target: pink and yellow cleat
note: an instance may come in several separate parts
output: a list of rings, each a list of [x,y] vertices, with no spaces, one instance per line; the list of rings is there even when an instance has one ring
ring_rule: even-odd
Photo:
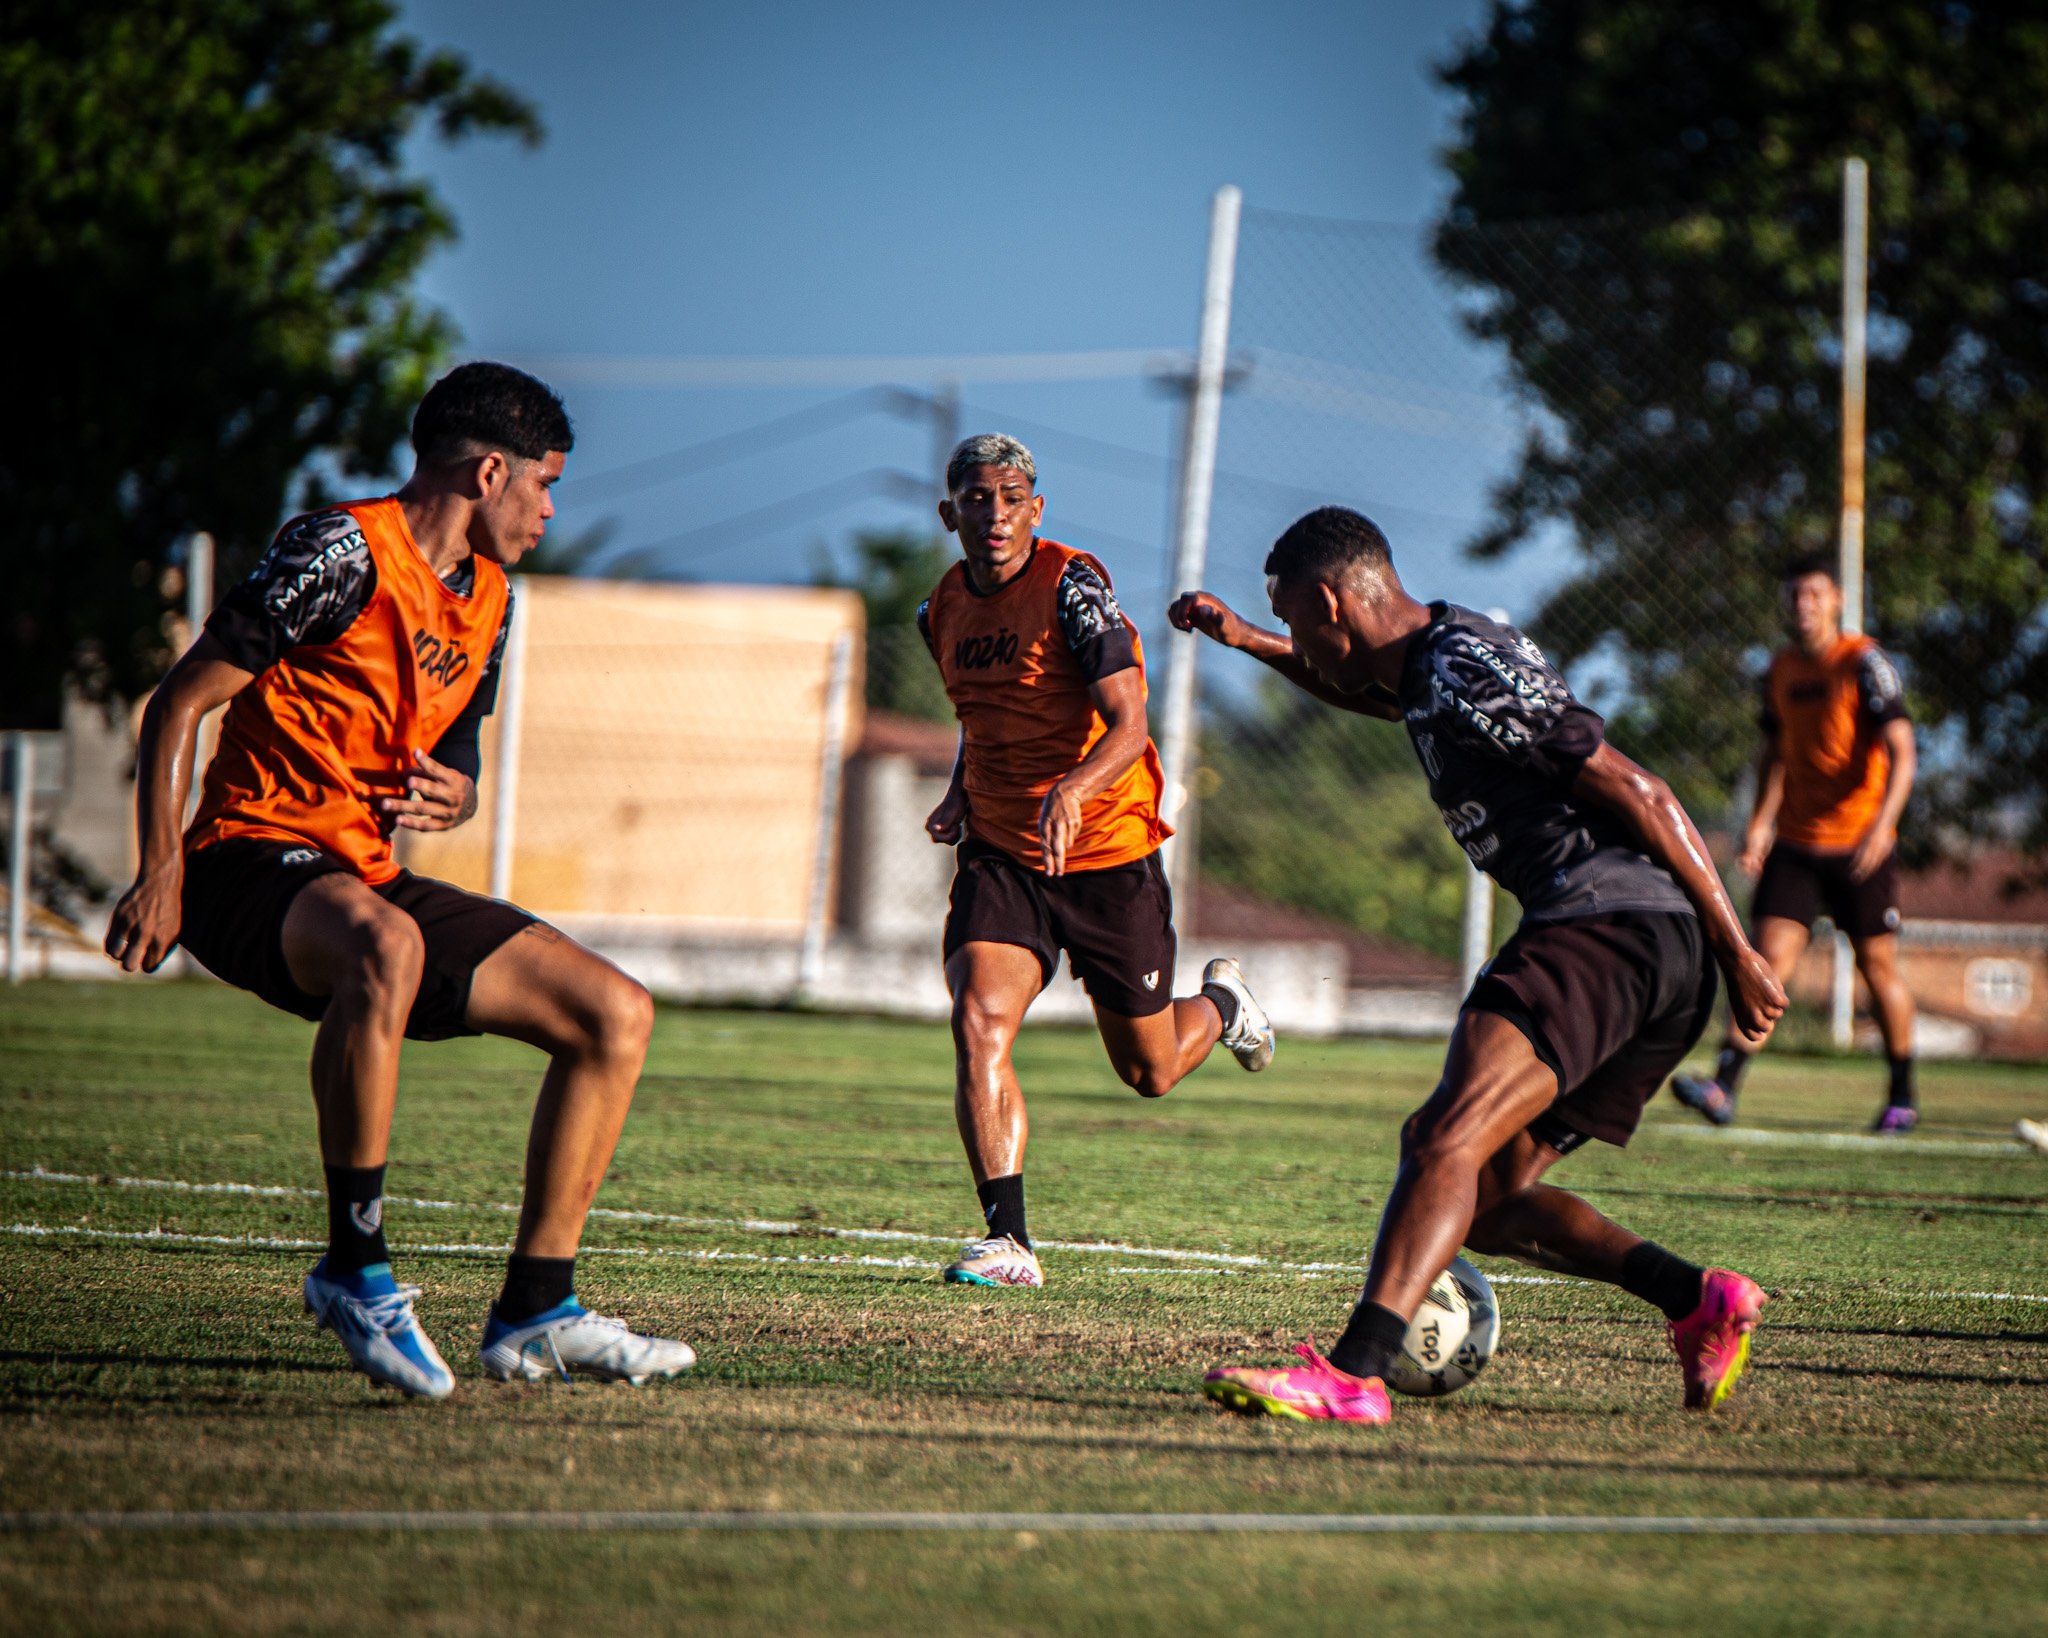
[[[1724,1269],[1710,1269],[1703,1275],[1701,1304],[1685,1319],[1669,1323],[1668,1335],[1684,1371],[1684,1404],[1687,1409],[1710,1410],[1723,1403],[1748,1363],[1753,1331],[1766,1298],[1761,1288],[1746,1276]]]
[[[1297,1346],[1295,1351],[1307,1365],[1272,1369],[1241,1367],[1219,1368],[1207,1373],[1202,1391],[1219,1404],[1236,1411],[1303,1420],[1331,1420],[1383,1425],[1391,1420],[1388,1392],[1379,1378],[1361,1379],[1340,1371],[1316,1351],[1312,1342]]]

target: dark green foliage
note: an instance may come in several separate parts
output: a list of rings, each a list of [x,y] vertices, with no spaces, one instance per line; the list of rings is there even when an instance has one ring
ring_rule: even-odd
[[[2042,621],[2048,512],[2048,196],[2048,20],[2035,8],[1976,8],[1911,0],[1776,0],[1740,7],[1554,0],[1494,8],[1485,32],[1441,72],[1466,107],[1447,161],[1457,188],[1435,239],[1438,261],[1477,296],[1472,328],[1505,346],[1514,378],[1549,420],[1497,497],[1497,524],[1475,549],[1500,556],[1566,524],[1584,566],[1531,625],[1563,662],[1603,650],[1627,675],[1615,737],[1657,762],[1693,802],[1723,791],[1754,747],[1752,680],[1763,644],[1778,641],[1773,580],[1785,557],[1836,538],[1838,484],[1842,161],[1857,154],[1871,165],[1870,630],[1902,657],[1939,777],[1920,808],[1979,831],[2023,820],[2032,847],[2048,843],[2048,629]]]
[[[820,566],[818,584],[848,587],[860,593],[868,616],[867,697],[868,707],[935,721],[951,722],[954,715],[936,665],[915,625],[915,613],[959,555],[947,537],[907,532],[862,532],[853,539],[851,572],[843,572],[830,563]]]
[[[19,330],[0,452],[0,504],[7,518],[5,640],[0,642],[0,712],[8,723],[51,723],[67,673],[99,693],[132,696],[150,685],[170,658],[167,619],[183,585],[170,548],[183,530],[208,528],[222,545],[217,585],[247,568],[288,508],[316,502],[325,484],[360,491],[388,472],[416,401],[453,346],[452,326],[406,294],[424,258],[456,230],[440,199],[402,168],[402,144],[425,120],[442,139],[502,131],[535,142],[541,129],[530,105],[449,54],[390,33],[397,7],[381,0],[10,0],[0,27],[0,293]]]
[[[1459,956],[1466,864],[1433,804],[1402,727],[1331,709],[1276,678],[1266,677],[1248,707],[1212,706],[1202,739],[1200,858],[1205,877],[1454,959]]]

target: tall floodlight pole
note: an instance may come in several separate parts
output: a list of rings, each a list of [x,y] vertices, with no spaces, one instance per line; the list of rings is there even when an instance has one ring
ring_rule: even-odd
[[[1868,169],[1863,159],[1851,158],[1845,163],[1843,223],[1841,515],[1839,568],[1844,601],[1842,629],[1859,634],[1864,628],[1864,543],[1868,221]]]
[[[1194,383],[1187,414],[1170,597],[1200,588],[1204,577],[1222,399],[1225,386],[1231,301],[1242,200],[1240,188],[1226,184],[1213,195],[1207,262]],[[1158,736],[1169,821],[1191,830],[1193,815],[1192,772],[1196,660],[1200,639],[1192,633],[1169,632]],[[1195,849],[1168,841],[1164,858],[1183,927],[1189,926],[1193,911]]]
[[[1841,364],[1841,506],[1839,574],[1843,599],[1842,628],[1849,633],[1862,633],[1865,623],[1864,594],[1868,220],[1868,168],[1861,158],[1845,161],[1843,205],[1843,262]],[[1831,1035],[1836,1048],[1845,1050],[1853,1043],[1853,980],[1849,940],[1838,928],[1834,935],[1834,977],[1831,1000]]]
[[[512,892],[515,857],[528,625],[531,619],[530,597],[515,598],[507,610],[506,646],[502,657],[497,708],[497,746],[493,779],[493,794],[487,890],[492,897],[509,900]]]

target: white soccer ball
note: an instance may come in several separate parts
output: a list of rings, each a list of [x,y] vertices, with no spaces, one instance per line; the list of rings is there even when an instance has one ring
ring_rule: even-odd
[[[1469,1384],[1491,1358],[1498,1339],[1499,1321],[1497,1304],[1490,1283],[1478,1269],[1459,1256],[1431,1286],[1406,1335],[1403,1350],[1387,1374],[1387,1387],[1417,1398],[1441,1396]]]

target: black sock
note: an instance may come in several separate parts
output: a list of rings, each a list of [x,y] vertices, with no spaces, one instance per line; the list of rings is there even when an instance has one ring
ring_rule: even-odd
[[[1914,1061],[1911,1056],[1888,1058],[1890,1080],[1888,1097],[1890,1106],[1911,1108],[1915,1105],[1916,1097],[1913,1081]]]
[[[539,1257],[514,1252],[509,1257],[504,1285],[494,1306],[498,1319],[506,1324],[517,1325],[567,1301],[573,1296],[575,1260],[573,1256],[561,1258]]]
[[[1029,1250],[1031,1244],[1026,1229],[1023,1175],[1019,1173],[991,1179],[979,1185],[977,1190],[988,1236],[992,1238],[1007,1235]]]
[[[1700,1306],[1704,1270],[1645,1240],[1625,1256],[1620,1282],[1622,1289],[1660,1309],[1670,1321],[1682,1320]]]
[[[1228,1034],[1236,1023],[1239,1010],[1239,1003],[1235,995],[1220,985],[1204,985],[1200,994],[1214,1005],[1219,1013],[1223,1034]]]
[[[325,1262],[329,1275],[344,1275],[390,1261],[382,1226],[384,1166],[356,1168],[329,1165],[324,1167],[328,1191],[329,1241]]]
[[[1740,1082],[1754,1054],[1731,1045],[1721,1048],[1714,1079],[1731,1098],[1735,1097],[1739,1089]]]
[[[1361,1298],[1339,1340],[1325,1357],[1340,1370],[1359,1378],[1383,1377],[1401,1351],[1408,1328],[1408,1321],[1390,1309]]]

